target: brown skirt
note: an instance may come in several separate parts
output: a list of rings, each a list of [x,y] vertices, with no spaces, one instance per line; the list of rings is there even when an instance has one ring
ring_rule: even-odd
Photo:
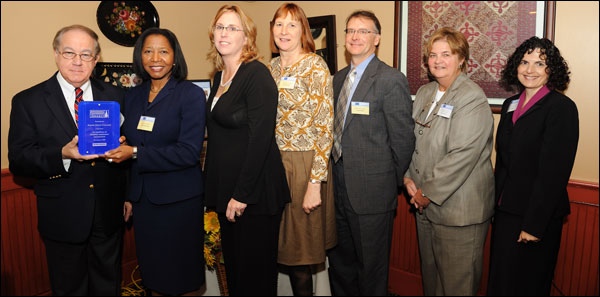
[[[328,167],[328,182],[321,183],[321,206],[307,215],[302,208],[303,199],[309,182],[314,151],[297,152],[281,151],[281,156],[286,172],[287,179],[291,194],[291,203],[286,204],[281,221],[279,239],[278,262],[285,265],[305,265],[325,263],[326,249],[334,247],[337,243],[337,237],[335,221],[335,213],[333,191],[333,180],[331,176],[331,163]]]

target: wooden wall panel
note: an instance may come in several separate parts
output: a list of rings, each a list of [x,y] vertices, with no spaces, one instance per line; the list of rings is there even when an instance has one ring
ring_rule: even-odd
[[[598,185],[572,181],[568,185],[569,196],[571,201],[571,213],[567,218],[563,226],[562,240],[555,272],[555,286],[550,293],[554,296],[567,295],[577,295],[598,296],[599,290],[599,244]],[[414,212],[404,196],[400,194],[397,215],[394,222],[394,229],[390,259],[389,290],[394,293],[403,296],[422,295],[422,287],[419,255]],[[485,243],[483,275],[478,295],[485,295],[489,272],[489,262],[491,231],[491,227]]]
[[[7,169],[3,169],[1,175],[2,184],[1,207],[1,296],[11,295],[22,296],[51,295],[44,244],[37,229],[37,217],[36,198],[32,189],[23,186],[29,186],[33,184],[30,179],[14,178]],[[122,267],[123,267],[123,283],[128,284],[131,280],[131,273],[137,265],[133,228],[127,228],[124,235]]]
[[[37,230],[36,198],[32,190],[15,188],[5,191],[4,183],[5,175],[2,175],[3,182],[1,202],[2,231],[1,235],[2,245],[2,295],[43,295],[50,294],[50,284],[48,276],[44,245]]]

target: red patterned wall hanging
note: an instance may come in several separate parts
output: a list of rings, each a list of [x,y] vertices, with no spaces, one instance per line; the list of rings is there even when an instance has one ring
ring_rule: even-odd
[[[468,76],[480,86],[489,98],[505,98],[514,94],[505,91],[499,84],[500,75],[507,59],[522,42],[532,36],[536,35],[536,13],[544,13],[536,10],[536,1],[409,1],[408,6],[407,51],[406,72],[412,94],[416,94],[418,88],[429,82],[423,65],[424,45],[432,34],[438,29],[444,27],[451,27],[460,31],[464,34],[470,44],[470,58],[468,62]]]

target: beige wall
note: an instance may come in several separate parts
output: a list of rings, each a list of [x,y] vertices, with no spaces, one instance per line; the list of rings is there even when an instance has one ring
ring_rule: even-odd
[[[99,34],[102,48],[102,62],[131,62],[132,48],[117,45],[102,35],[96,23],[96,12],[99,2],[72,1],[66,2],[3,2],[1,4],[1,138],[1,168],[8,168],[7,139],[11,98],[18,92],[49,78],[56,71],[51,46],[53,36],[59,28],[76,23],[88,26]],[[577,104],[580,112],[581,132],[579,147],[573,178],[598,183],[598,59],[598,3],[559,2],[557,7],[556,42],[569,63],[573,72],[572,83],[567,93]],[[218,8],[225,3],[238,4],[253,18],[259,28],[257,43],[264,63],[270,57],[268,24],[277,8],[282,2],[259,1],[236,1],[232,2],[210,1],[201,2],[175,1],[152,1],[160,16],[160,25],[176,33],[186,56],[190,79],[208,78],[213,69],[211,63],[205,58],[208,47],[207,28]],[[336,14],[338,70],[348,65],[344,52],[344,35],[345,19],[353,10],[365,8],[374,11],[382,25],[382,41],[377,55],[388,64],[393,65],[393,45],[394,3],[390,1],[348,2],[326,1],[297,1],[309,17],[323,15]],[[500,117],[495,116],[496,123]]]
[[[598,85],[599,67],[598,59],[599,49],[599,5],[598,1],[588,2],[581,2],[571,1],[567,2],[557,1],[557,14],[556,19],[555,42],[569,65],[572,75],[570,84],[565,94],[575,101],[579,110],[580,129],[579,144],[572,178],[578,180],[598,182],[599,166],[599,152],[598,148],[599,142],[598,134],[599,122],[599,89]]]

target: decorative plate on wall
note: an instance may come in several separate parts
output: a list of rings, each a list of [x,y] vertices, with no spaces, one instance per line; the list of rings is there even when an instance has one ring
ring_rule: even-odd
[[[97,10],[97,22],[100,29],[106,37],[117,44],[130,47],[134,46],[137,39],[142,33],[146,29],[159,26],[159,16],[154,6],[148,1],[102,1]]]

